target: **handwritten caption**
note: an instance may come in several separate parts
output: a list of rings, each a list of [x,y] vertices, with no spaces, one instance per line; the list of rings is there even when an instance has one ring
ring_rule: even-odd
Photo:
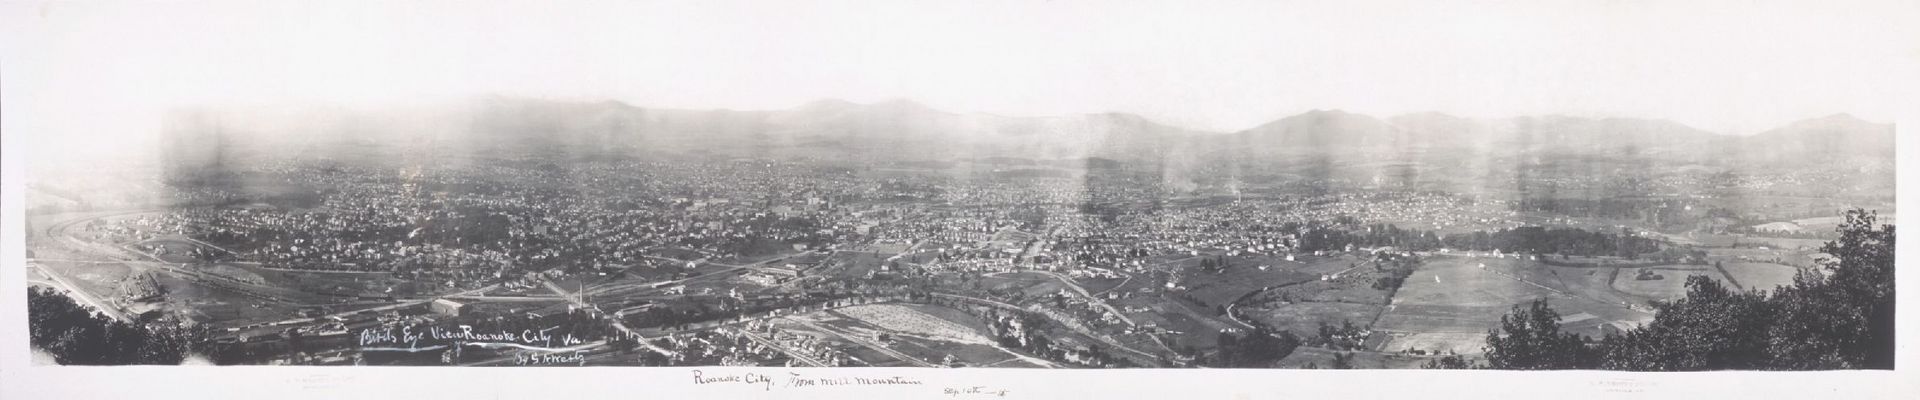
[[[745,385],[759,388],[764,391],[819,388],[854,387],[921,387],[930,386],[923,380],[912,377],[895,375],[885,376],[859,376],[803,374],[798,372],[788,372],[784,375],[755,373],[717,374],[696,369],[691,371],[693,383],[697,385]],[[1009,391],[985,386],[967,386],[963,387],[944,387],[941,393],[952,396],[979,395],[1005,397]]]
[[[476,331],[471,325],[461,325],[454,329],[432,326],[420,328],[414,326],[386,327],[361,330],[358,336],[358,344],[364,348],[397,347],[408,350],[425,350],[444,346],[450,342],[494,343],[519,345],[527,347],[553,348],[579,345],[586,342],[570,334],[555,335],[551,332],[560,328],[554,327],[539,329],[525,329],[518,332],[502,331]]]
[[[783,390],[800,390],[820,388],[885,387],[924,387],[933,386],[918,378],[898,375],[882,376],[858,376],[811,374],[788,372],[784,374],[766,374],[750,372],[731,374],[716,374],[697,369],[690,372],[695,385],[744,385],[758,388],[764,391]],[[941,388],[941,394],[951,397],[1006,397],[1010,390],[986,386],[949,386]]]

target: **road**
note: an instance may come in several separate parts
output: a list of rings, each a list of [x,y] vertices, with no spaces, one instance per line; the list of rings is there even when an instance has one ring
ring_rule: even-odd
[[[1036,268],[1032,261],[1031,253],[1038,250],[1040,243],[1049,239],[1058,232],[1059,227],[1053,227],[1044,234],[1035,239],[1033,243],[1022,251],[1019,257],[1021,263],[1027,266],[1029,270],[1050,276],[1060,281],[1077,294],[1085,298],[1088,302],[1104,309],[1131,327],[1139,325],[1125,313],[1090,292],[1070,278],[1054,272]],[[1117,340],[1105,335],[1095,335],[1087,327],[1076,327],[1077,324],[1065,324],[1069,321],[1060,321],[1064,324],[1082,331],[1082,333],[1095,338],[1119,348],[1150,357],[1154,356],[1120,344]],[[1170,354],[1176,352],[1156,335],[1148,335],[1149,340]]]
[[[1091,294],[1094,296],[1100,296],[1112,291],[1117,290],[1123,287],[1133,279],[1133,274],[1129,273],[1120,273],[1125,277],[1122,282],[1110,288]]]
[[[1234,311],[1238,304],[1237,302],[1235,303],[1231,303],[1226,306],[1226,314],[1230,320],[1243,326],[1249,329],[1256,329],[1257,327],[1238,318]]]
[[[1130,326],[1138,325],[1129,317],[1118,309],[1091,293],[1068,277],[1054,272],[1035,269],[1034,272],[1051,276],[1058,280],[1070,288],[1074,292],[1082,297],[1086,298],[1090,303],[1103,308],[1117,317]]]

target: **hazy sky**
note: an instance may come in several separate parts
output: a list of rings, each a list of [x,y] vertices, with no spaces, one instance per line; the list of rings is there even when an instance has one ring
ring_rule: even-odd
[[[1297,2],[1162,3],[1049,1],[708,2],[483,3],[479,2],[120,3],[6,2],[0,22],[0,87],[9,133],[85,137],[154,130],[160,110],[173,106],[316,102],[368,106],[451,100],[479,94],[615,99],[642,106],[753,109],[788,107],[823,97],[862,102],[907,97],[943,110],[1023,115],[1124,111],[1191,128],[1236,130],[1311,109],[1341,109],[1383,116],[1429,110],[1483,118],[1546,113],[1665,118],[1724,133],[1750,133],[1793,120],[1843,112],[1886,123],[1895,118],[1897,86],[1920,66],[1914,2],[1709,1]]]

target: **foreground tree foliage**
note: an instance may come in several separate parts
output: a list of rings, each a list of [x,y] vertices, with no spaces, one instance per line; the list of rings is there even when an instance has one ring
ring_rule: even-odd
[[[1599,367],[1607,369],[1657,371],[1684,371],[1734,369],[1750,370],[1770,368],[1768,343],[1770,336],[1769,326],[1778,307],[1759,291],[1734,292],[1709,277],[1696,275],[1688,277],[1686,297],[1676,302],[1658,304],[1656,318],[1649,324],[1621,335],[1608,337],[1604,342],[1605,355]]]
[[[1894,226],[1875,224],[1876,213],[1852,209],[1838,229],[1842,236],[1821,248],[1832,257],[1824,262],[1825,272],[1802,271],[1791,284],[1769,291],[1734,291],[1705,276],[1688,277],[1686,297],[1656,305],[1656,316],[1650,324],[1596,342],[1559,330],[1558,315],[1541,299],[1525,308],[1517,306],[1487,338],[1485,367],[1504,369],[1604,369],[1651,371],[1893,369],[1894,335]],[[1468,369],[1477,366],[1467,360],[1446,359],[1428,363],[1429,368]]]
[[[51,354],[59,364],[72,365],[180,364],[189,348],[189,334],[176,329],[157,330],[144,326],[122,322],[94,312],[53,289],[36,287],[29,290],[28,309],[30,340],[32,345]]]
[[[1302,340],[1290,332],[1282,330],[1277,333],[1262,325],[1244,334],[1236,334],[1224,332],[1219,334],[1220,350],[1215,358],[1209,360],[1204,364],[1226,368],[1264,368],[1292,353],[1298,347],[1302,344]]]
[[[1543,300],[1537,300],[1524,309],[1516,305],[1511,314],[1502,317],[1502,327],[1497,331],[1488,333],[1486,358],[1491,368],[1525,370],[1582,368],[1595,364],[1596,353],[1585,337],[1577,334],[1560,332],[1559,325],[1560,316]]]
[[[1857,210],[1848,213],[1846,223],[1839,228],[1843,236],[1822,247],[1822,251],[1834,257],[1828,264],[1832,275],[1803,274],[1797,276],[1793,285],[1776,291],[1772,299],[1781,306],[1776,323],[1771,326],[1770,344],[1774,367],[1782,369],[1892,369],[1894,365],[1894,227],[1888,224],[1874,230],[1875,214]]]

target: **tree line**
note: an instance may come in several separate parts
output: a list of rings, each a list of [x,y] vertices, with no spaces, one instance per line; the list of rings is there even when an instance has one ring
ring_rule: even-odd
[[[1480,251],[1498,251],[1520,254],[1553,254],[1579,256],[1614,256],[1632,258],[1645,254],[1659,252],[1662,248],[1660,240],[1639,236],[1624,230],[1618,233],[1585,230],[1580,228],[1564,227],[1551,228],[1534,226],[1441,235],[1431,231],[1403,229],[1391,224],[1376,224],[1355,228],[1332,226],[1303,228],[1297,240],[1298,248],[1303,251],[1343,251],[1350,245],[1356,247],[1394,247],[1405,250],[1422,251],[1449,249]]]

